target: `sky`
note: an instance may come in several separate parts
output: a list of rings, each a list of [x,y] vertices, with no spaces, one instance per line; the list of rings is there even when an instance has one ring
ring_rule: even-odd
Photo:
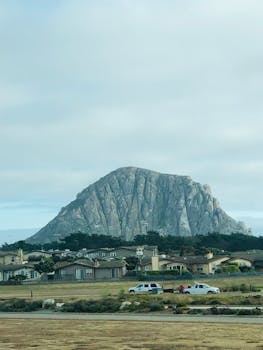
[[[28,237],[26,229],[31,233],[46,224],[83,189],[111,171],[124,166],[137,166],[165,173],[190,176],[194,181],[210,185],[213,194],[219,201],[222,208],[234,218],[243,220],[257,234],[263,233],[263,161],[262,157],[263,141],[263,85],[263,4],[262,0],[93,0],[0,0],[0,210],[0,243]],[[17,236],[7,234],[17,229]]]

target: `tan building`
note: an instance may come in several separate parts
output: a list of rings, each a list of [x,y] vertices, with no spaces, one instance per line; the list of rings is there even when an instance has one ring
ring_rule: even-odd
[[[141,268],[142,271],[156,271],[173,270],[177,270],[180,275],[185,272],[190,271],[191,273],[204,274],[214,274],[217,269],[220,265],[222,263],[230,258],[226,256],[221,256],[213,257],[213,253],[210,253],[206,256],[193,256],[177,257],[163,258],[159,256],[153,256],[151,259],[151,263],[148,261],[143,262]]]
[[[238,267],[247,267],[251,268],[252,266],[252,262],[248,259],[243,258],[239,257],[231,257],[231,258],[225,261],[225,263],[230,264],[237,264]]]
[[[0,251],[0,265],[21,264],[22,264],[24,260],[23,259],[23,253],[22,249],[19,249],[19,250],[15,252],[13,251]]]

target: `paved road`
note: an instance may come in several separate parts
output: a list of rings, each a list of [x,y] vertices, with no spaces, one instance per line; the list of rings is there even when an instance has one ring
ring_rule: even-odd
[[[43,312],[14,313],[0,312],[0,319],[41,319],[72,320],[76,319],[77,320],[108,321],[112,320],[117,321],[144,321],[167,322],[175,322],[220,323],[234,323],[257,324],[263,324],[263,317],[261,316],[216,316],[184,315],[176,315],[172,314],[166,315],[158,314],[144,314],[146,315],[138,314],[90,314],[84,313],[80,314],[76,313],[71,313],[53,312],[41,311]]]

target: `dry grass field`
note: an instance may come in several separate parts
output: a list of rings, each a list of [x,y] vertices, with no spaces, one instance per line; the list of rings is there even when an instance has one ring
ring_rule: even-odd
[[[0,329],[0,350],[16,349],[27,350],[105,350],[130,350],[134,349],[147,350],[223,350],[234,349],[245,350],[254,349],[259,350],[263,348],[262,325],[225,324],[167,323],[163,322],[105,321],[55,320],[35,320],[11,319],[9,320],[1,320]]]
[[[140,283],[137,281],[119,281],[117,282],[100,282],[78,283],[41,284],[29,285],[5,286],[0,286],[0,299],[17,297],[20,298],[30,298],[32,290],[34,300],[35,299],[41,299],[53,297],[56,298],[66,298],[77,297],[79,296],[92,299],[111,295],[113,296],[118,294],[122,290],[127,292],[128,288]],[[244,283],[248,285],[250,284],[263,289],[263,277],[256,277],[221,278],[208,280],[201,280],[204,282],[221,288],[225,286],[238,285]],[[193,283],[193,281],[167,281],[163,282],[159,282],[166,288],[177,288],[182,283],[186,285]]]

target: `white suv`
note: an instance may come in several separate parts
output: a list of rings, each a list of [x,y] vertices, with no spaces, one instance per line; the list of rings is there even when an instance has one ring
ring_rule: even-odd
[[[150,292],[154,289],[158,289],[160,292],[162,289],[162,288],[158,283],[152,282],[150,283],[146,283],[140,284],[134,287],[128,289],[129,292]]]

